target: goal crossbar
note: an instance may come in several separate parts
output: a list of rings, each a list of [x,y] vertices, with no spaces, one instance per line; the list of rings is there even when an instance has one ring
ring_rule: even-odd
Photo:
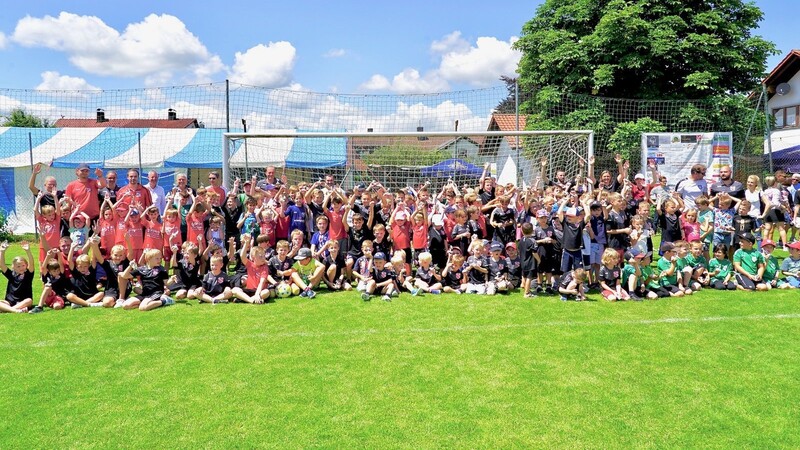
[[[522,130],[518,131],[422,131],[400,132],[312,132],[284,131],[249,132],[223,132],[222,142],[223,180],[227,188],[230,180],[230,169],[231,143],[240,140],[267,138],[378,138],[384,137],[388,138],[399,137],[451,137],[455,138],[470,136],[493,137],[515,137],[538,136],[569,135],[583,135],[587,136],[588,156],[592,156],[594,152],[594,130]]]

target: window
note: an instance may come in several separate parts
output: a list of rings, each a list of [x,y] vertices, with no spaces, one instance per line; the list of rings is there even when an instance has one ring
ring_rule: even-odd
[[[796,119],[796,107],[792,106],[794,107],[791,107],[785,108],[786,113],[785,118],[785,122],[784,126],[787,127],[795,127],[797,126]]]
[[[774,109],[775,123],[775,128],[783,128],[784,126],[784,110],[782,109],[776,109],[775,111]]]
[[[772,109],[773,111],[775,122],[774,129],[791,128],[795,128],[800,127],[798,123],[798,105],[794,105],[781,108]]]

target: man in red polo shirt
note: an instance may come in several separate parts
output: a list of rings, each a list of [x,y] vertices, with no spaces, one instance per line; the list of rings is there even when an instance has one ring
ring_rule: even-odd
[[[101,168],[95,168],[96,180],[89,177],[90,170],[88,164],[82,163],[76,169],[76,175],[77,179],[69,183],[64,190],[64,195],[72,199],[77,206],[78,210],[86,214],[94,221],[99,215],[100,204],[98,196],[98,190],[105,187],[106,183]]]
[[[217,194],[221,200],[221,203],[224,203],[227,193],[224,187],[221,186],[221,182],[219,174],[217,171],[211,171],[208,175],[209,184],[206,188],[207,193],[209,191],[213,192]]]
[[[140,206],[145,209],[152,205],[152,201],[150,191],[140,183],[140,175],[137,169],[130,169],[127,174],[128,185],[121,188],[117,194],[117,197],[122,204],[129,205]]]

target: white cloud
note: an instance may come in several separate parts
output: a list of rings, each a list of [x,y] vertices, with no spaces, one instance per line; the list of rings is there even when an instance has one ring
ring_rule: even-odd
[[[360,90],[379,90],[390,91],[402,94],[415,94],[441,92],[449,90],[449,86],[446,80],[442,79],[435,71],[429,72],[421,76],[418,70],[412,68],[408,68],[394,76],[391,82],[382,75],[377,74],[372,76],[369,80],[360,86]]]
[[[461,31],[454,31],[441,39],[433,41],[430,48],[434,54],[446,54],[452,52],[464,52],[469,50],[470,44],[461,37]]]
[[[60,75],[59,72],[53,71],[46,71],[41,74],[42,82],[34,89],[39,90],[75,91],[97,91],[101,89],[90,84],[83,78],[64,75]]]
[[[293,70],[296,59],[296,50],[291,43],[285,41],[271,42],[267,45],[259,44],[242,53],[238,51],[235,56],[235,61],[230,76],[231,81],[242,84],[267,87],[284,87],[291,83]]]
[[[57,17],[47,16],[40,18],[27,16],[19,21],[12,36],[13,41],[27,47],[42,47],[66,53],[71,63],[88,73],[124,77],[145,77],[152,82],[171,80],[176,74],[192,76],[192,80],[205,81],[211,75],[225,69],[219,57],[210,53],[197,37],[189,31],[181,20],[174,16],[166,14],[160,15],[151,14],[139,22],[129,24],[122,33],[104,23],[100,18],[92,16],[82,16],[62,11]]]
[[[345,56],[347,52],[346,51],[345,49],[337,48],[336,48],[328,50],[325,54],[324,52],[323,57],[328,58],[337,58]]]
[[[0,50],[5,49],[8,44],[8,40],[6,36],[3,32],[0,32]]]
[[[522,53],[510,47],[518,39],[514,36],[507,41],[500,40],[494,37],[479,37],[474,46],[462,38],[460,31],[455,31],[432,43],[430,49],[433,54],[440,58],[438,67],[422,74],[416,68],[407,68],[393,77],[392,81],[382,74],[376,74],[360,85],[360,89],[370,91],[389,91],[402,94],[439,92],[449,90],[451,82],[467,84],[478,87],[487,87],[498,83],[501,75],[514,77]]]
[[[501,75],[514,77],[521,54],[519,50],[511,49],[512,44],[518,39],[513,37],[506,42],[493,37],[479,37],[475,46],[471,46],[465,50],[454,50],[443,55],[439,70],[439,74],[448,81],[461,82],[477,86],[486,86],[497,83]]]

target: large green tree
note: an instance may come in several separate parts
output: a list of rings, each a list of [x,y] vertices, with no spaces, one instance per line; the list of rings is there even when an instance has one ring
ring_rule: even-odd
[[[638,133],[660,131],[734,131],[736,153],[745,147],[755,153],[760,151],[757,144],[748,145],[745,136],[759,134],[748,126],[760,112],[746,95],[757,86],[764,73],[766,58],[777,52],[774,44],[752,33],[764,15],[755,4],[738,0],[545,0],[534,17],[524,25],[521,37],[514,46],[523,52],[518,68],[522,112],[528,114],[527,125],[529,129],[591,128],[596,132],[595,145],[600,154],[600,165],[613,162],[606,149],[621,152],[635,164],[638,159]],[[755,123],[765,122],[761,116]]]
[[[0,126],[7,127],[23,127],[36,128],[49,127],[51,126],[48,119],[42,119],[32,114],[29,114],[22,109],[14,109],[7,116],[2,117],[5,119]]]
[[[690,99],[707,98],[714,95],[748,91],[757,85],[764,72],[766,58],[776,51],[774,44],[752,33],[764,15],[754,3],[738,0],[698,1],[676,0],[547,0],[537,10],[536,16],[524,25],[521,38],[514,45],[523,52],[519,67],[521,86],[536,89],[558,87],[570,92],[601,95],[605,97],[647,99]]]

